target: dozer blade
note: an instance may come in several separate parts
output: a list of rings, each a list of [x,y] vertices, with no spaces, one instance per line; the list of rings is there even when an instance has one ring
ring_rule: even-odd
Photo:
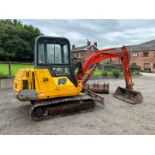
[[[114,98],[115,97],[122,100],[132,104],[138,104],[142,102],[143,98],[142,94],[140,92],[128,89],[122,88],[123,87],[118,87],[115,92],[114,94]]]

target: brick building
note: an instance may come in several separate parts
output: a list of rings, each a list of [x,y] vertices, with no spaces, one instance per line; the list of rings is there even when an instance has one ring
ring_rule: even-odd
[[[150,72],[154,72],[155,74],[155,40],[153,40],[151,41],[137,45],[134,45],[128,46],[128,50],[130,55],[130,65],[134,64],[137,65],[141,66],[141,70],[143,71]],[[111,61],[117,63],[121,63],[121,60],[116,58],[117,59],[111,59]],[[121,51],[121,48],[118,48],[117,51]],[[116,52],[115,50],[114,52]]]
[[[141,44],[137,45],[129,46],[128,47],[130,54],[130,64],[136,64],[141,66],[141,70],[144,71],[151,72],[155,72],[155,40],[154,40]]]
[[[98,50],[97,46],[97,42],[94,42],[94,44],[90,44],[92,43],[88,40],[87,39],[86,45],[78,47],[75,47],[75,45],[72,45],[72,57],[75,58],[80,59],[78,60],[82,61],[86,59],[86,57],[88,57],[96,50]]]
[[[130,65],[135,64],[141,66],[141,70],[143,71],[150,72],[154,72],[155,74],[155,40],[151,40],[153,41],[146,42],[138,45],[134,45],[128,46],[128,48],[130,55]],[[72,57],[78,58],[81,61],[92,54],[95,51],[93,50],[97,50],[97,43],[91,44],[91,42],[89,41],[86,42],[88,43],[84,46],[79,47],[75,47],[75,45],[72,46]],[[106,61],[103,62],[111,61],[117,63],[121,63],[120,59],[110,59]],[[121,48],[118,48],[117,51],[122,51],[121,50]],[[115,52],[117,52],[116,51],[112,51]],[[89,53],[87,52],[90,51]]]
[[[142,70],[145,71],[151,72],[155,72],[155,51],[149,51],[145,50],[147,51],[134,52],[131,54],[129,55],[131,55],[130,58],[130,64],[135,64],[140,65]]]

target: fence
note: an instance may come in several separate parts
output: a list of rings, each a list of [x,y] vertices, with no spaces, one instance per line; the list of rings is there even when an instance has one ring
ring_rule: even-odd
[[[0,64],[10,64],[8,63],[13,64],[24,64],[31,65],[35,63],[33,62],[21,62],[15,61],[17,62],[7,61],[0,61]]]
[[[22,63],[24,62],[6,62],[0,61],[0,77],[1,79],[13,77],[20,68],[29,68],[33,67],[33,63],[27,62]]]

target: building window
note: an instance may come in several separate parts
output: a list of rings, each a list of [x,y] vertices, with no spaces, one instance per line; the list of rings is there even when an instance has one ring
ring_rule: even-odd
[[[79,51],[79,58],[81,58],[81,53]]]
[[[149,56],[149,52],[143,52],[143,57],[148,57]]]
[[[155,62],[153,65],[153,69],[155,69]]]
[[[144,63],[144,68],[151,68],[150,65],[150,63]]]
[[[133,54],[133,57],[137,57],[138,55],[137,51],[136,53],[135,51]]]
[[[144,71],[147,72],[151,72],[151,67],[150,63],[144,63]]]

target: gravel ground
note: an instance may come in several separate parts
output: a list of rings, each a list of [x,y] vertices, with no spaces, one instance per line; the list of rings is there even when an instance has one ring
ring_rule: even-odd
[[[95,81],[97,83],[109,82],[110,86],[110,94],[106,95],[102,95],[105,97],[105,107],[97,105],[94,111],[86,113],[77,114],[63,117],[59,117],[38,122],[32,120],[29,114],[30,105],[29,102],[24,102],[22,103],[15,98],[12,90],[5,90],[0,92],[0,134],[53,134],[62,134],[60,135],[69,134],[88,134],[86,135],[95,134],[155,134],[155,82],[154,77],[146,76],[134,78],[135,86],[134,85],[135,90],[141,91],[143,95],[144,99],[142,104],[132,105],[117,99],[112,96],[117,86],[124,86],[124,79],[119,79],[99,80],[89,81],[90,83]]]

